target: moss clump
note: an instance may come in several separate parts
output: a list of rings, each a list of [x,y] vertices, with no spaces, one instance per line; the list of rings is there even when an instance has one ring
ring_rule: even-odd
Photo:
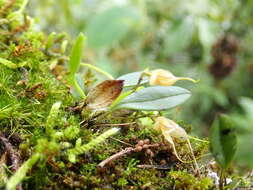
[[[170,174],[169,175],[172,179],[174,183],[176,189],[189,190],[207,190],[212,188],[213,187],[213,183],[211,179],[206,177],[199,179],[198,179],[192,175],[184,171],[172,171],[168,173]]]
[[[74,97],[70,92],[70,88],[67,84],[67,71],[65,66],[68,60],[68,52],[65,53],[67,36],[62,34],[53,34],[48,37],[44,34],[34,31],[32,27],[33,20],[22,13],[27,1],[23,0],[15,1],[0,1],[0,56],[0,125],[1,135],[9,139],[12,149],[19,153],[19,166],[26,163],[26,177],[18,180],[23,180],[21,185],[23,189],[134,189],[169,189],[173,187],[173,179],[179,189],[184,186],[193,189],[206,188],[211,186],[210,180],[204,178],[199,181],[191,175],[184,172],[167,173],[172,168],[188,168],[189,166],[178,163],[169,144],[162,141],[161,136],[147,126],[140,124],[137,118],[138,113],[130,111],[105,114],[95,120],[88,120],[93,117],[89,112],[82,114],[87,116],[85,122],[80,110],[75,109],[81,100]],[[130,125],[122,125],[120,133],[102,144],[98,145],[76,158],[75,163],[69,161],[69,149],[81,150],[77,148],[95,139],[109,129],[108,125],[118,123],[134,123]],[[103,168],[96,167],[103,160],[127,147],[133,147],[141,141],[145,141],[149,144],[158,144],[155,147],[134,152],[109,164]],[[9,179],[16,171],[11,167],[12,163],[5,161],[10,170],[5,174]],[[2,154],[6,152],[11,156],[3,144],[0,149]],[[144,168],[137,165],[150,166],[155,168]],[[86,77],[88,81],[92,80]]]

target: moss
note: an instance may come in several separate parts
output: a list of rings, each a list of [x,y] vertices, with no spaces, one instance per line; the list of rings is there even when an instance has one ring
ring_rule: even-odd
[[[210,179],[204,178],[199,180],[186,172],[173,172],[169,173],[165,170],[136,168],[138,164],[155,165],[165,164],[177,168],[190,168],[190,165],[182,165],[176,161],[171,148],[154,130],[134,119],[138,113],[120,111],[116,113],[109,114],[103,117],[98,117],[96,121],[91,121],[86,124],[79,125],[84,120],[91,116],[89,112],[83,111],[87,118],[83,117],[79,112],[72,109],[81,102],[71,94],[69,87],[66,83],[67,75],[66,63],[68,54],[61,49],[63,43],[67,38],[61,34],[49,37],[42,33],[34,31],[21,12],[17,19],[8,20],[8,16],[20,7],[15,3],[0,15],[0,19],[7,19],[6,23],[0,27],[0,57],[11,62],[18,67],[12,68],[0,63],[0,129],[10,137],[16,133],[22,140],[18,145],[14,145],[15,150],[19,152],[21,161],[25,163],[36,151],[42,155],[39,161],[30,169],[22,183],[23,189],[131,189],[155,189],[160,190],[173,188],[173,181],[178,189],[188,187],[193,190],[206,189],[212,185]],[[68,149],[76,146],[80,139],[84,145],[110,128],[105,125],[100,125],[96,123],[112,124],[133,122],[137,124],[122,126],[120,133],[112,138],[79,156],[76,163],[71,163],[68,159]],[[148,155],[145,151],[133,153],[117,160],[102,169],[97,167],[100,162],[112,155],[129,146],[134,146],[141,140],[149,139],[150,143],[159,143],[159,147],[151,149],[154,156]],[[57,102],[61,102],[61,106],[57,110],[57,115],[50,115],[51,107]],[[93,74],[84,76],[86,81],[93,82]],[[203,147],[199,147],[197,151],[201,156]],[[18,65],[24,63],[23,67]],[[0,0],[0,5],[4,3]],[[20,0],[18,4],[24,2]]]
[[[213,187],[213,183],[211,179],[206,177],[200,179],[195,177],[187,172],[183,171],[171,171],[170,173],[169,171],[169,176],[173,179],[175,186],[176,189],[189,190],[207,190]]]

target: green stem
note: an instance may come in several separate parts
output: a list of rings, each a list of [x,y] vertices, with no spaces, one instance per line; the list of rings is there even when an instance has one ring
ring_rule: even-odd
[[[137,83],[132,91],[133,94],[136,90],[137,90],[140,85],[142,80],[144,79],[142,78],[146,75],[145,70],[140,76],[140,78],[139,78]]]
[[[2,64],[8,67],[8,68],[15,69],[18,67],[16,64],[6,59],[0,57],[0,64]]]
[[[108,78],[112,80],[115,78],[110,74],[95,66],[90,64],[85,63],[81,63],[81,66],[84,66],[94,70],[97,71],[97,72],[102,74]]]
[[[29,169],[31,169],[36,162],[38,161],[41,155],[40,153],[35,153],[35,154],[30,157],[32,158],[30,158],[18,169],[14,175],[10,177],[10,178],[7,182],[6,186],[6,190],[12,190],[16,189],[16,187],[24,178]]]
[[[199,82],[199,80],[195,80],[191,78],[187,77],[176,77],[176,81],[181,80],[187,80],[192,82],[195,83]]]
[[[80,95],[83,99],[86,99],[86,95],[85,94],[79,85],[76,79],[75,80],[75,76],[71,76],[70,81],[72,85]]]
[[[116,109],[116,107],[120,102],[122,100],[126,97],[132,93],[132,91],[128,91],[126,92],[121,94],[110,106],[109,110],[114,110],[115,107]]]
[[[197,141],[205,143],[209,143],[209,141],[204,140],[196,138],[192,136],[188,135],[189,138],[194,140]]]
[[[187,142],[192,155],[195,167],[196,170],[198,175],[200,175],[200,172],[199,167],[197,163],[196,158],[195,158],[193,150],[190,142],[188,138],[187,141]]]
[[[224,176],[225,172],[224,174],[224,169],[221,169],[220,176],[219,185],[219,189],[222,190],[224,189]]]

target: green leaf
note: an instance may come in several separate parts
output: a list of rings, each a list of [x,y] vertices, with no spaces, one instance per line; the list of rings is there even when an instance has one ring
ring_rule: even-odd
[[[211,151],[217,162],[223,169],[227,169],[229,165],[233,159],[236,152],[237,146],[237,141],[235,131],[234,124],[231,119],[227,116],[223,114],[222,114],[215,120],[212,126],[210,133],[210,147]]]
[[[87,30],[88,44],[90,47],[99,48],[103,46],[107,46],[112,44],[114,42],[119,40],[123,38],[130,28],[139,17],[138,12],[135,8],[131,7],[115,7],[108,9],[94,17],[88,24],[87,26]]]
[[[69,82],[81,96],[83,98],[87,97],[86,96],[82,89],[79,85],[75,77],[75,73],[78,71],[80,64],[82,55],[83,47],[83,43],[85,39],[85,36],[81,33],[80,33],[75,42],[71,51],[69,63],[69,67],[70,73],[69,78]]]
[[[47,50],[52,47],[56,36],[56,33],[54,32],[52,32],[48,37],[47,41],[45,47],[46,45],[45,49]]]
[[[71,51],[69,63],[70,75],[72,75],[72,76],[78,71],[82,55],[83,48],[83,44],[85,39],[85,36],[81,33],[80,33],[75,42]]]
[[[190,91],[186,90],[186,89],[174,86],[167,87],[161,86],[153,86],[155,87],[150,87],[142,89],[128,96],[124,99],[122,101],[118,106],[118,108],[125,108],[139,110],[166,110],[174,107],[180,104],[181,104],[188,99],[191,95]]]
[[[119,80],[124,80],[124,87],[133,86],[135,86],[138,82],[141,76],[141,74],[144,72],[134,72],[130,73],[123,75],[116,79]],[[140,84],[143,84],[148,82],[148,77],[144,77]]]
[[[235,159],[239,166],[248,167],[252,169],[253,167],[253,152],[251,146],[248,146],[253,144],[253,133],[249,133],[247,134],[239,135],[238,138],[238,151],[236,153]]]
[[[242,97],[240,100],[240,104],[243,108],[246,113],[246,115],[249,117],[247,118],[252,118],[253,120],[253,99],[248,98],[246,97]]]

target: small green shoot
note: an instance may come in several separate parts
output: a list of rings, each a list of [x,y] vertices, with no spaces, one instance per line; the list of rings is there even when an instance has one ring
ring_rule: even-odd
[[[103,74],[105,76],[109,79],[113,80],[114,78],[112,75],[104,71],[98,67],[95,66],[90,64],[85,63],[81,63],[81,66],[84,66],[96,71],[99,73]]]
[[[229,166],[234,157],[236,151],[237,143],[234,125],[231,119],[226,115],[222,114],[215,120],[212,126],[210,134],[210,145],[211,151],[216,160],[223,169],[227,169]]]
[[[237,140],[235,132],[234,124],[230,118],[227,115],[223,114],[218,116],[218,117],[214,122],[211,129],[210,134],[210,148],[213,155],[216,161],[219,165],[221,167],[220,176],[220,180],[219,184],[220,190],[222,190],[225,183],[225,175],[226,171],[230,165],[235,155],[237,147]]]
[[[46,132],[48,135],[52,135],[54,130],[53,131],[54,124],[55,126],[55,121],[58,115],[60,106],[61,106],[61,102],[57,102],[54,104],[53,105],[51,109],[48,117],[46,123]]]
[[[30,158],[25,162],[23,164],[17,171],[14,175],[13,174],[7,182],[6,185],[6,190],[15,190],[17,185],[23,180],[26,175],[26,174],[33,166],[39,159],[41,155],[40,153],[35,153],[35,154],[30,157],[32,158]]]
[[[79,139],[77,140],[75,148],[68,150],[68,155],[69,161],[75,163],[76,161],[76,156],[82,154],[91,149],[95,147],[99,144],[103,142],[108,138],[113,135],[117,133],[120,130],[117,128],[113,128],[108,130],[96,138],[92,140],[87,144],[83,145],[81,145],[81,139]]]
[[[69,81],[70,83],[80,95],[84,100],[86,97],[85,93],[83,91],[79,85],[76,79],[75,75],[77,72],[79,68],[82,56],[83,46],[83,44],[85,40],[85,36],[81,33],[80,33],[75,42],[73,47],[71,51],[69,63],[69,68],[70,72],[69,77]]]

